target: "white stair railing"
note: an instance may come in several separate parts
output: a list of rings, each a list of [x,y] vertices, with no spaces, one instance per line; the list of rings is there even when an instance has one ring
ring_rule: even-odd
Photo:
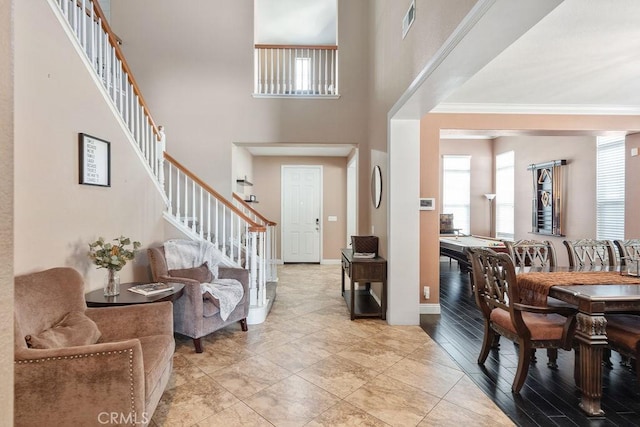
[[[334,45],[303,46],[299,45],[262,45],[254,45],[254,96],[286,96],[309,97],[324,97],[335,98],[339,96],[338,85],[338,47]]]
[[[130,139],[147,171],[151,174],[168,206],[163,216],[194,239],[202,239],[213,243],[238,265],[250,271],[250,298],[251,306],[248,323],[261,323],[266,317],[268,304],[266,292],[267,270],[267,227],[257,223],[212,189],[165,152],[166,142],[162,127],[156,125],[150,114],[146,103],[119,46],[118,39],[110,28],[98,3],[91,0],[47,0],[87,66],[93,74],[110,103],[115,115],[121,119],[123,128],[128,130]]]
[[[254,222],[262,226],[266,227],[265,240],[265,244],[266,250],[265,254],[266,258],[266,280],[269,282],[274,282],[278,280],[276,263],[277,243],[277,232],[276,234],[277,223],[270,220],[265,217],[252,207],[241,195],[234,193],[233,198],[236,206],[239,209]]]
[[[76,42],[74,46],[83,52],[84,57],[102,85],[109,100],[135,143],[138,154],[145,164],[150,174],[154,177],[161,188],[163,181],[163,167],[165,143],[162,127],[157,127],[151,116],[147,105],[119,46],[118,39],[110,28],[98,3],[90,0],[49,0],[58,17]]]
[[[262,307],[267,305],[266,285],[267,279],[267,254],[266,237],[267,227],[257,223],[201,180],[171,156],[165,152],[165,188],[169,202],[164,216],[194,239],[206,240],[212,244],[240,267],[248,269],[250,274],[250,298],[251,306]]]

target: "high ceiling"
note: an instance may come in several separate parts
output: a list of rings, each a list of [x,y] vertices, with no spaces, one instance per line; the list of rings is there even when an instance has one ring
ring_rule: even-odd
[[[640,114],[640,0],[565,0],[538,23],[455,91],[442,103],[434,111],[451,112],[482,112],[598,114]]]
[[[558,0],[562,2],[459,86],[442,89],[449,92],[442,102],[419,113],[418,118],[427,111],[471,113],[606,114],[640,114],[640,0]],[[446,138],[493,138],[507,132],[501,130],[480,132],[475,131],[455,130],[442,136]],[[429,95],[420,94],[418,90],[407,108],[415,112],[423,108]],[[429,85],[428,79],[423,89],[427,94],[436,92],[440,89]]]
[[[254,0],[254,40],[256,44],[277,44],[286,45],[290,44],[305,45],[337,45],[337,0]]]

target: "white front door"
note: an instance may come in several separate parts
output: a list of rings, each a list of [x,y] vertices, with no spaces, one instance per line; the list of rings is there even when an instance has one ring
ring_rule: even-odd
[[[282,170],[282,251],[283,261],[292,263],[299,262],[320,263],[321,209],[322,192],[321,188],[322,166],[295,166],[283,165]]]

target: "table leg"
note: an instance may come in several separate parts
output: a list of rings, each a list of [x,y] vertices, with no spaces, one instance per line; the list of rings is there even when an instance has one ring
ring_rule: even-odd
[[[382,281],[382,289],[381,310],[381,318],[382,320],[386,320],[387,300],[387,286],[386,279]]]
[[[341,291],[343,296],[344,296],[345,290],[345,270],[343,265],[341,272]]]
[[[350,287],[351,293],[350,310],[351,320],[353,321],[355,318],[355,300],[356,298],[354,281],[351,277],[350,279],[350,283],[351,283]]]
[[[581,395],[580,408],[590,416],[600,416],[605,413],[601,408],[602,384],[602,359],[603,351],[607,344],[606,333],[606,320],[603,313],[596,313],[588,314],[580,312],[577,317],[576,339],[579,346],[579,372]]]

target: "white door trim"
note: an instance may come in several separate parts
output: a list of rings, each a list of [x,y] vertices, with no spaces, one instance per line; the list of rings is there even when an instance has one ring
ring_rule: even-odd
[[[344,247],[348,247],[350,243],[350,235],[358,235],[358,187],[357,183],[358,171],[358,154],[355,154],[347,164],[347,199],[346,203],[347,209],[347,233]]]
[[[323,235],[324,231],[323,208],[323,200],[324,196],[323,183],[323,165],[307,165],[304,164],[300,165],[281,165],[281,214],[280,223],[282,223],[280,240],[281,244],[281,258],[283,263],[286,262],[285,257],[285,252],[284,248],[285,242],[284,205],[285,197],[285,190],[284,175],[286,169],[302,168],[317,169],[319,172],[319,198],[318,203],[320,224],[318,248],[319,252],[318,263],[322,263],[323,257]]]

